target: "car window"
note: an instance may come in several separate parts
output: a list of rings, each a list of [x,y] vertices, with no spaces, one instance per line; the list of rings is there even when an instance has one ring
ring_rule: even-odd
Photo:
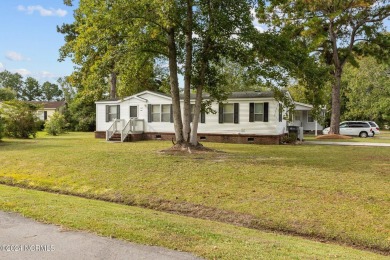
[[[343,123],[339,125],[340,128],[344,128],[348,127],[348,123]]]
[[[377,127],[376,123],[374,122],[369,122],[370,126],[373,127]]]
[[[349,127],[356,128],[366,128],[371,126],[368,123],[364,122],[351,122],[350,124],[349,122]]]

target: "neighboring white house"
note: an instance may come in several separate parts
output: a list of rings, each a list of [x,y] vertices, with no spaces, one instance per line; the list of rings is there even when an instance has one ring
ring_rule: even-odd
[[[295,109],[292,121],[289,125],[297,126],[302,127],[305,132],[317,132],[321,130],[323,130],[323,126],[319,124],[318,123],[311,115],[311,111],[314,107],[311,105],[297,102],[293,102],[295,103]]]
[[[41,109],[38,109],[36,113],[37,113],[38,118],[43,121],[45,121],[49,119],[54,113],[54,112],[58,111],[67,104],[66,103],[65,101],[24,101],[32,104],[37,105],[41,107]],[[2,102],[0,102],[0,107],[2,106]]]
[[[230,142],[237,143],[259,143],[278,144],[287,131],[286,112],[281,104],[274,97],[273,91],[261,92],[253,91],[249,92],[233,92],[224,103],[212,103],[212,108],[216,113],[202,114],[198,128],[198,137],[200,141]],[[120,140],[125,141],[159,139],[171,140],[174,136],[174,129],[172,113],[172,98],[168,95],[150,91],[145,91],[123,99],[100,101],[96,102],[96,128],[95,137],[110,140]],[[207,100],[209,96],[205,95],[203,99]]]
[[[39,105],[43,108],[38,110],[37,111],[37,115],[39,119],[45,121],[49,119],[54,113],[54,112],[59,111],[60,108],[66,105],[66,102],[64,101],[29,101],[27,102],[37,105]]]

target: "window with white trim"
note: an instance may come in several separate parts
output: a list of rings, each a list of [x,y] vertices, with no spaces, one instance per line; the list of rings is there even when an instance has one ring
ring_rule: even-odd
[[[171,119],[171,105],[169,104],[164,104],[160,105],[149,105],[149,110],[150,108],[148,119],[149,117],[148,122],[172,122]]]
[[[170,108],[171,110],[171,105],[167,104],[169,105],[161,105],[161,122],[170,122],[170,117],[171,113]]]
[[[264,103],[255,103],[254,106],[254,121],[259,121],[263,122],[264,120]]]
[[[152,111],[151,112],[152,118],[152,122],[161,122],[161,116],[160,109],[160,105],[152,105],[151,107]]]
[[[106,109],[106,114],[107,112],[106,118],[107,120],[105,121],[109,122],[114,121],[114,120],[119,118],[118,113],[118,105],[108,105]]]
[[[226,123],[234,123],[234,104],[223,104],[223,122]]]

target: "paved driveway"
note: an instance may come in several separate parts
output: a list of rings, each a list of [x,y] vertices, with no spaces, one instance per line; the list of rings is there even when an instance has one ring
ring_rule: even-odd
[[[314,144],[319,145],[317,144],[324,145],[333,145],[352,146],[365,146],[382,147],[390,147],[390,143],[378,143],[360,142],[342,142],[324,141],[305,141],[304,144]]]
[[[190,254],[153,246],[145,246],[97,236],[86,232],[61,231],[58,226],[42,224],[13,213],[0,212],[0,259],[34,259],[32,260],[51,259],[59,260],[66,259],[105,259],[103,260],[116,259],[178,259],[188,260],[199,259]]]

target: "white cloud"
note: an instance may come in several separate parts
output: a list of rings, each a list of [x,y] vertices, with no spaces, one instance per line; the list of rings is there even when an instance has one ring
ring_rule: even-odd
[[[258,24],[254,24],[254,26],[258,31],[262,33],[266,31],[266,28]]]
[[[32,74],[29,70],[25,69],[21,68],[23,69],[19,69],[13,70],[13,73],[18,73],[24,77],[29,76]]]
[[[6,70],[5,69],[4,65],[0,62],[0,71]]]
[[[12,61],[29,61],[30,59],[25,57],[21,54],[13,51],[8,51],[5,56],[8,59]]]
[[[62,9],[57,9],[51,8],[47,9],[39,5],[32,6],[28,6],[26,7],[22,5],[19,5],[17,8],[19,11],[24,12],[28,14],[32,14],[36,11],[40,13],[41,16],[54,16],[63,17],[67,15],[67,11]]]
[[[256,17],[256,11],[253,7],[251,10],[251,14],[253,18],[253,24],[256,29],[260,32],[262,33],[267,30],[267,26],[265,24],[261,24],[259,23],[257,18]]]
[[[58,76],[50,72],[46,71],[42,71],[38,73],[37,77],[40,79],[49,79],[58,78]]]

